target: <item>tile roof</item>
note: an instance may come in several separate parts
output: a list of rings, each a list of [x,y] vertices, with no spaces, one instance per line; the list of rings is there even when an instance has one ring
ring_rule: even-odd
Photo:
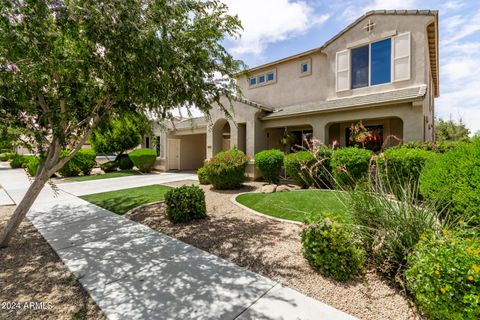
[[[425,85],[418,86],[364,95],[313,102],[301,104],[293,105],[281,108],[261,118],[264,120],[308,114],[320,112],[326,112],[338,109],[355,107],[370,106],[415,100],[425,97],[427,86]]]

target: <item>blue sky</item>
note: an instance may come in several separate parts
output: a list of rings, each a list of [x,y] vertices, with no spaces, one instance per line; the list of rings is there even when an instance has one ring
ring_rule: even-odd
[[[232,14],[238,14],[244,28],[240,39],[226,41],[226,47],[233,56],[244,61],[250,67],[258,65],[320,46],[365,12],[374,9],[430,9],[439,10],[440,32],[440,97],[436,99],[436,115],[445,119],[451,118],[458,120],[460,116],[473,133],[480,129],[480,0],[452,0],[448,1],[428,0],[376,0],[342,1],[306,0],[301,1],[287,0],[221,0],[228,5]]]

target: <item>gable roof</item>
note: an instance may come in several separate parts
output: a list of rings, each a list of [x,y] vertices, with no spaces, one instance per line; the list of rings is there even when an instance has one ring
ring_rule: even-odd
[[[267,120],[279,118],[324,112],[346,108],[372,106],[378,105],[393,104],[423,99],[426,93],[427,87],[426,85],[412,87],[363,95],[359,96],[340,98],[323,101],[313,102],[288,106],[277,110],[263,117],[262,120]]]
[[[293,55],[254,67],[248,69],[237,74],[238,75],[249,73],[281,63],[303,57],[321,51],[333,42],[346,33],[361,21],[367,17],[374,15],[429,15],[434,17],[434,23],[428,26],[427,30],[428,34],[431,72],[434,82],[435,92],[435,96],[439,97],[439,82],[438,65],[439,61],[438,56],[438,10],[371,10],[364,14],[327,41],[320,47],[316,48]]]

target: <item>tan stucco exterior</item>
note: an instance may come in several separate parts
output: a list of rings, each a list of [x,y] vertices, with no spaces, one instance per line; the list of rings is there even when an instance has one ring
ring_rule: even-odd
[[[434,139],[434,100],[438,93],[438,61],[431,60],[439,56],[436,45],[432,50],[432,39],[438,37],[437,11],[381,11],[366,14],[319,48],[251,69],[237,76],[237,81],[245,98],[233,102],[229,118],[218,105],[213,105],[208,120],[197,120],[196,125],[192,127],[185,126],[157,132],[165,146],[164,151],[158,162],[161,169],[168,170],[168,139],[180,139],[180,170],[194,169],[223,149],[237,147],[252,159],[257,152],[268,148],[281,148],[279,141],[284,131],[304,129],[313,131],[313,137],[328,145],[335,139],[345,146],[345,129],[361,120],[365,125],[382,126],[384,137],[392,135],[406,141],[428,141]],[[408,79],[367,87],[338,91],[336,85],[336,56],[338,52],[406,33],[410,33],[410,75]],[[249,77],[274,71],[276,78],[265,85],[249,87]],[[308,74],[301,74],[300,65],[306,62],[311,66]],[[249,176],[256,177],[253,160],[248,167]],[[370,32],[364,29],[367,22],[373,22],[375,26]],[[228,106],[229,102],[224,99],[223,105]]]

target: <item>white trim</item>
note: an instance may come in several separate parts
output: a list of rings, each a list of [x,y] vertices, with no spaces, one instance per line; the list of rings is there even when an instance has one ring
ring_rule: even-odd
[[[392,68],[392,82],[395,82],[409,80],[411,79],[411,34],[410,32],[406,32],[398,35],[394,37],[392,37],[392,58],[391,62]],[[406,77],[397,79],[394,78],[395,74],[395,62],[401,59],[406,59],[404,58],[408,58],[407,73],[408,74]],[[405,36],[407,36],[407,42],[408,46],[407,55],[400,56],[396,56],[395,49],[397,39],[398,39]]]
[[[350,64],[351,66],[350,55],[350,51],[351,50],[347,49],[345,50],[336,52],[336,59],[335,72],[336,92],[338,92],[350,90],[351,86],[351,79],[350,72],[351,74],[351,69]],[[338,77],[339,73],[343,73],[346,72],[347,74],[347,87],[343,89],[339,89],[338,87],[339,79]],[[344,69],[339,70],[339,65],[338,61],[341,54],[346,54],[347,56],[347,67]]]
[[[277,72],[276,68],[268,70],[267,70],[261,73],[256,74],[247,78],[249,89],[260,87],[267,85],[273,84],[277,82]],[[273,73],[274,77],[274,79],[269,81],[268,82],[267,75],[271,73]],[[249,80],[253,78],[257,80],[255,85],[251,85]],[[260,83],[258,78],[262,76],[266,77],[265,78],[264,82]]]
[[[307,59],[306,59],[299,62],[299,77],[301,77],[310,76],[312,73],[312,65],[311,58]],[[303,65],[307,64],[307,71],[305,72],[303,72]]]

